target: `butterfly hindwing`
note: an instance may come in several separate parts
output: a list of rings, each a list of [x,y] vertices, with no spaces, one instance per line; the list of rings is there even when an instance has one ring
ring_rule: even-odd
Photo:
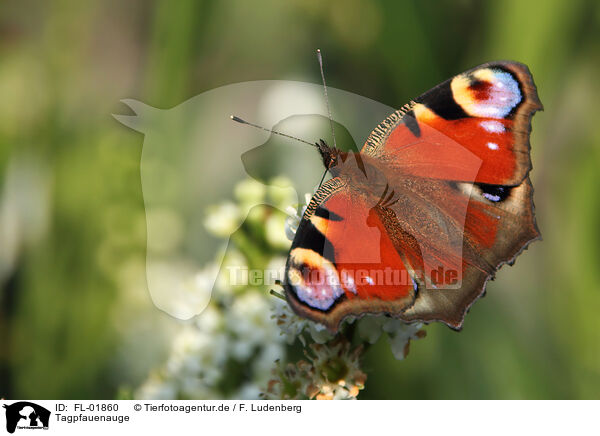
[[[420,288],[414,304],[401,314],[401,318],[406,321],[441,321],[456,329],[461,329],[467,309],[484,293],[486,282],[492,278],[499,267],[506,263],[512,264],[517,256],[533,241],[539,239],[540,235],[534,218],[532,198],[532,186],[527,178],[517,187],[512,188],[500,199],[490,200],[476,185],[462,184],[451,184],[453,190],[459,191],[453,196],[468,195],[469,201],[464,224],[463,255],[463,268],[460,289],[444,289]]]

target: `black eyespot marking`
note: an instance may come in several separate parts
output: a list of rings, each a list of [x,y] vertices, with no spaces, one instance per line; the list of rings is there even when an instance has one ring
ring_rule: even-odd
[[[470,190],[471,184],[462,182],[453,182],[451,181],[447,183],[454,189],[468,195],[469,193],[478,195],[493,203],[499,203],[504,201],[509,198],[514,187],[501,185],[496,185],[480,183],[475,183],[473,191]]]
[[[513,187],[499,185],[495,185],[479,183],[475,185],[481,190],[481,195],[488,200],[495,203],[505,201],[510,195]]]
[[[451,80],[448,80],[429,91],[418,98],[415,101],[423,104],[434,112],[439,116],[447,120],[453,120],[465,118],[470,118],[470,117],[455,100],[451,88]]]
[[[331,221],[342,221],[343,217],[322,207],[319,207],[315,210],[314,215]]]
[[[411,110],[405,114],[402,120],[403,121],[405,125],[415,137],[420,137],[421,135],[421,131],[418,123],[415,116],[414,111]]]

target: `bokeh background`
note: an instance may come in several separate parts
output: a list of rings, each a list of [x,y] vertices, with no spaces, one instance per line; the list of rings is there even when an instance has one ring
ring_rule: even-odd
[[[529,65],[546,111],[534,116],[532,140],[533,178],[538,223],[544,238],[523,254],[513,267],[504,267],[469,314],[460,334],[438,324],[427,327],[428,337],[413,344],[407,360],[396,362],[383,339],[368,351],[363,366],[369,377],[362,398],[485,399],[600,398],[600,139],[598,99],[600,92],[600,3],[594,0],[500,1],[262,1],[27,1],[1,2],[0,8],[0,398],[125,398],[165,361],[179,323],[153,307],[145,287],[143,272],[146,250],[146,232],[139,164],[144,136],[117,123],[110,113],[124,113],[121,98],[136,98],[158,108],[170,108],[201,92],[230,83],[264,79],[282,79],[321,82],[313,51],[319,46],[325,54],[328,84],[396,107],[451,76],[486,61],[509,58]]]

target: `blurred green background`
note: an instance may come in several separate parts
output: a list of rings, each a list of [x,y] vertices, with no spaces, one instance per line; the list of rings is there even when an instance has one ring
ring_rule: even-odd
[[[502,1],[253,1],[25,1],[0,3],[0,385],[0,398],[114,398],[122,386],[137,386],[165,356],[165,347],[151,344],[168,343],[172,320],[152,306],[143,281],[129,279],[143,270],[147,242],[139,167],[143,136],[115,122],[110,113],[124,113],[119,99],[133,97],[158,108],[170,108],[199,93],[229,83],[265,79],[284,79],[320,82],[314,51],[318,46],[325,53],[328,84],[397,107],[442,81],[477,64],[498,59],[518,60],[530,66],[545,110],[534,117],[531,143],[537,217],[544,241],[533,244],[512,267],[503,267],[484,298],[474,305],[460,334],[438,324],[427,327],[428,338],[413,343],[408,360],[394,361],[385,340],[370,349],[363,365],[370,378],[360,398],[499,399],[600,398],[600,139],[598,99],[600,92],[600,3],[594,0]]]

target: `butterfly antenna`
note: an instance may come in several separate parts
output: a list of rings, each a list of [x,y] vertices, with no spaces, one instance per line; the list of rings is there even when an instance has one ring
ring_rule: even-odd
[[[304,140],[300,138],[267,128],[261,126],[244,120],[236,116],[232,115],[231,114],[230,119],[241,124],[245,124],[274,134],[289,138],[300,142],[304,143],[313,147],[317,147],[317,145],[308,141]]]
[[[321,76],[323,85],[324,93],[330,124],[333,141],[334,148],[337,148],[334,127],[330,106],[328,97],[327,88],[324,72],[322,55],[320,49],[317,49],[317,55],[319,63]]]

